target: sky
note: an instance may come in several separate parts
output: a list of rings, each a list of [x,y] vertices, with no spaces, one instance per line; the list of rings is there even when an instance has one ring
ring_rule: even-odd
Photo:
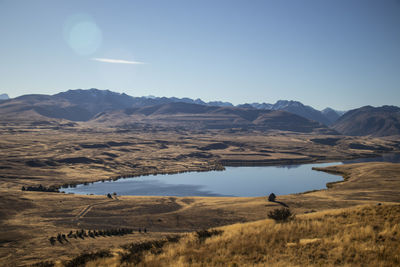
[[[229,101],[235,104],[258,102],[274,103],[279,99],[296,100],[319,109],[330,107],[340,110],[346,110],[366,105],[400,105],[400,0],[241,0],[211,0],[107,1],[98,0],[88,1],[0,0],[0,93],[7,93],[11,97],[27,94],[53,94],[70,89],[86,89],[91,88],[106,89],[134,96],[156,96],[200,98],[205,101]]]

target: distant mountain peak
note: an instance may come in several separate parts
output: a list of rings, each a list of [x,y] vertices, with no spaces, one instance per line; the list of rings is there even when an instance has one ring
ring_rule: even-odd
[[[9,98],[8,94],[4,93],[2,94],[0,94],[0,100],[5,100],[9,99]]]
[[[345,112],[346,111],[341,111],[335,110],[329,107],[327,107],[321,111],[323,115],[329,119],[331,123],[333,123],[337,121]]]

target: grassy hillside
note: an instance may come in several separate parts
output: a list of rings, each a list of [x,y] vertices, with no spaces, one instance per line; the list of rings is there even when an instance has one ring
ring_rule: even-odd
[[[147,252],[139,252],[131,247],[119,252],[119,256],[89,262],[86,266],[117,266],[122,265],[126,266],[135,265],[135,261],[140,260],[139,266],[263,266],[267,265],[278,266],[332,266],[336,265],[345,266],[400,266],[400,205],[365,205],[352,208],[301,215],[286,223],[277,223],[269,219],[250,223],[236,224],[219,228],[220,232],[208,238],[201,238],[198,233],[188,234],[176,243],[168,242],[160,250],[155,243]]]

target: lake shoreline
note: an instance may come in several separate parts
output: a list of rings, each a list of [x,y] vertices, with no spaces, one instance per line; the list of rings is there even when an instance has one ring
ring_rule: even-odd
[[[102,188],[98,183],[107,181],[111,183],[122,179],[132,183],[131,179],[142,178],[149,176],[158,176],[171,175],[172,178],[180,174],[200,173],[218,171],[226,171],[226,168],[233,167],[233,168],[250,167],[275,167],[279,168],[284,167],[308,165],[330,163],[339,165],[344,164],[350,160],[367,161],[374,158],[381,161],[384,160],[384,157],[390,155],[398,156],[398,154],[385,153],[378,157],[367,157],[346,159],[341,161],[315,160],[311,162],[307,161],[298,161],[294,163],[294,161],[280,160],[279,162],[287,164],[276,164],[277,160],[272,164],[260,164],[236,165],[230,166],[226,165],[216,164],[217,168],[210,168],[205,170],[183,171],[163,173],[153,173],[145,175],[126,176],[87,183],[78,183],[72,186],[64,187],[60,190],[64,193],[85,195],[86,194],[102,195],[119,191],[115,189],[111,189],[105,192],[103,188],[102,193],[87,191],[87,192],[77,190],[76,187],[81,187],[81,190],[84,190],[83,186],[88,186]],[[216,196],[221,197],[257,197],[261,195],[254,195],[226,193],[219,193],[214,190],[201,192],[193,191],[192,194],[187,193],[183,195],[181,192],[164,193],[164,194],[157,190],[157,184],[154,184],[154,188],[150,188],[146,191],[142,191],[141,193],[119,193],[119,195],[159,196],[167,196],[178,197],[182,196],[192,197],[196,196],[207,197],[212,197]],[[304,191],[299,190],[295,190],[292,192],[286,192],[283,194],[298,194],[310,192],[317,190],[323,190],[329,188],[334,184],[345,181],[345,178],[342,173],[329,172],[324,170],[325,167],[316,167],[312,166],[311,170],[319,171],[323,171],[326,173],[343,176],[340,180],[334,181],[327,181],[324,187],[318,186],[316,188],[304,189]],[[175,190],[187,190],[190,186],[195,187],[198,183],[187,184],[185,179],[182,185]],[[177,186],[179,184],[170,184],[171,177],[166,179],[163,176],[162,180],[167,183],[163,187],[172,187],[173,185]],[[132,186],[143,186],[144,181],[136,181],[143,183],[141,184],[132,184]],[[204,179],[207,174],[206,174],[201,177],[197,181]],[[210,185],[200,183],[204,188]],[[149,178],[146,182],[154,181]],[[162,181],[159,179],[155,178],[155,181]],[[297,173],[292,176],[298,177]],[[189,176],[187,180],[192,180]],[[148,191],[155,192],[156,193],[149,193]],[[235,183],[235,180],[230,180],[234,183]],[[296,179],[295,183],[299,181]]]
[[[83,184],[92,184],[98,182],[111,181],[115,181],[120,179],[133,178],[145,176],[170,175],[182,173],[195,172],[224,171],[226,167],[259,167],[268,166],[275,167],[288,165],[289,166],[295,165],[310,164],[317,163],[315,164],[324,163],[341,162],[350,160],[367,159],[373,158],[380,157],[386,154],[393,154],[391,153],[376,153],[374,154],[367,154],[357,155],[345,157],[331,157],[303,159],[280,159],[258,160],[223,160],[212,162],[209,166],[200,168],[195,168],[190,170],[174,171],[162,171],[154,172],[156,171],[137,173],[127,174],[123,174],[115,176],[112,176],[107,179],[101,179],[90,182],[81,182],[79,181],[72,183],[60,185],[55,185],[55,187],[62,191],[63,188],[75,187],[75,186]]]

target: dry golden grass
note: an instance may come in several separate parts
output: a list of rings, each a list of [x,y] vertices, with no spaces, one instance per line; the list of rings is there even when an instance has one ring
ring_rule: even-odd
[[[364,205],[353,208],[342,209],[298,216],[292,221],[285,223],[276,223],[272,220],[265,220],[248,223],[238,224],[217,228],[224,233],[209,238],[202,242],[195,233],[188,234],[178,242],[164,246],[162,253],[156,254],[149,252],[143,253],[141,262],[137,266],[298,266],[400,266],[400,205]],[[88,263],[86,266],[131,266],[126,262],[120,263],[120,256]]]

